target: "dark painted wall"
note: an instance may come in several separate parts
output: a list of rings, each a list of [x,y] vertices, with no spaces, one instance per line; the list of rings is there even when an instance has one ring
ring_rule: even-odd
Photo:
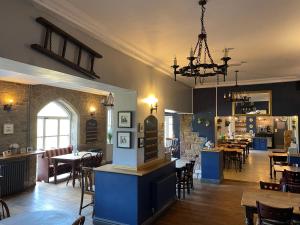
[[[292,116],[296,115],[300,116],[300,86],[299,82],[286,82],[284,83],[263,84],[257,85],[250,85],[242,86],[245,91],[272,90],[272,116]],[[210,118],[216,116],[216,88],[204,88],[202,89],[194,89],[193,94],[193,110],[196,115],[194,116],[197,117],[198,116]],[[226,102],[223,97],[225,92],[229,91],[230,87],[222,87],[218,89],[218,116],[228,116],[232,115],[232,107],[231,103]],[[212,123],[211,127],[195,127],[195,131],[196,131],[209,138],[213,137],[214,141],[214,126]]]

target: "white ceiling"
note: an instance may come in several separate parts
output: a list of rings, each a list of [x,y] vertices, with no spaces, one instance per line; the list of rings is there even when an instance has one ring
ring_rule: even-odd
[[[195,44],[200,27],[200,10],[197,0],[92,0],[32,0],[41,6],[58,14],[85,31],[126,53],[148,64],[152,65],[172,77],[172,72],[170,66],[175,55],[177,56],[179,65],[186,65],[186,57],[189,53],[189,49]],[[300,0],[210,0],[207,5],[206,24],[209,45],[214,59],[218,62],[219,58],[223,55],[222,50],[225,46],[235,48],[230,54],[233,63],[244,61],[249,62],[238,68],[241,72],[239,78],[244,84],[274,82],[294,80],[300,80]],[[194,87],[194,79],[184,78],[180,80]],[[231,67],[229,80],[234,80],[234,71],[238,67]],[[209,81],[215,83],[214,79]]]

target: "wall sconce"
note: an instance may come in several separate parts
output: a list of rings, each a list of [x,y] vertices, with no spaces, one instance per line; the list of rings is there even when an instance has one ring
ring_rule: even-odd
[[[90,114],[93,118],[94,117],[96,112],[96,108],[93,106],[92,106],[89,108]]]
[[[149,97],[145,99],[145,101],[150,107],[150,112],[152,115],[153,111],[156,111],[157,113],[158,106],[157,104],[158,100],[157,98],[153,96],[149,96]]]
[[[8,102],[8,104],[4,104],[3,109],[3,110],[7,112],[11,112],[13,109],[12,110],[13,104],[13,99],[9,99]]]

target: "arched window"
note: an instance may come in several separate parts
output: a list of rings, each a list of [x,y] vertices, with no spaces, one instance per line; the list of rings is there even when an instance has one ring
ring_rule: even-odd
[[[69,146],[71,142],[71,114],[63,104],[56,102],[51,102],[41,109],[37,116],[37,149],[42,149],[61,148]]]

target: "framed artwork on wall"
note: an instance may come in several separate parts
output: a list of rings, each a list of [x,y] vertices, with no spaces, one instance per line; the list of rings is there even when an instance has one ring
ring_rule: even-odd
[[[138,131],[139,133],[143,133],[144,131],[144,124],[143,123],[139,123],[138,126]]]
[[[14,134],[14,124],[10,123],[7,123],[3,125],[3,134],[7,135],[8,134]]]
[[[121,128],[132,128],[132,112],[130,111],[121,111],[119,112],[118,113],[118,127]]]
[[[117,134],[117,147],[120,148],[129,148],[127,149],[131,148],[131,137],[132,133],[131,132],[123,131],[118,131]]]
[[[143,148],[144,146],[144,137],[139,137],[138,140],[138,148]]]

